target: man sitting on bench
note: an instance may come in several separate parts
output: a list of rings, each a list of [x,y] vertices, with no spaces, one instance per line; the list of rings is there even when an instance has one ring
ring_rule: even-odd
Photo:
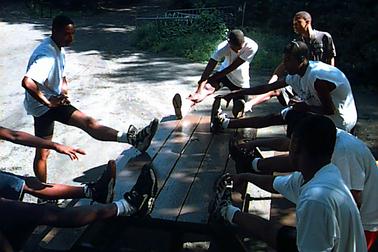
[[[296,205],[296,228],[282,225],[276,222],[269,221],[253,214],[244,213],[232,205],[229,198],[224,198],[222,202],[216,207],[215,214],[226,221],[239,226],[259,239],[266,241],[268,245],[280,251],[366,251],[367,249],[362,225],[358,209],[349,190],[342,179],[339,169],[331,163],[331,159],[336,139],[336,129],[334,123],[328,118],[317,115],[313,115],[301,120],[294,129],[291,139],[289,157],[296,172],[286,176],[276,176],[247,173],[230,176],[226,179],[232,180],[234,187],[250,182],[267,191],[280,193]]]

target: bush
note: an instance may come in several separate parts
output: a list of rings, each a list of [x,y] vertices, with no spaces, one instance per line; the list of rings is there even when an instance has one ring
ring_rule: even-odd
[[[192,23],[185,23],[181,21],[159,21],[142,25],[135,30],[133,40],[133,44],[140,49],[152,51],[156,53],[166,52],[178,57],[185,57],[194,61],[204,62],[208,60],[216,45],[225,39],[228,31],[226,26],[223,21],[217,13],[202,12]]]

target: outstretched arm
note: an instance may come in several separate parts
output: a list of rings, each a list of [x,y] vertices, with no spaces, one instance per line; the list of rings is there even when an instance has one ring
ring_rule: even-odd
[[[275,177],[270,175],[264,175],[248,173],[242,173],[238,174],[230,175],[229,180],[230,178],[233,182],[234,187],[238,187],[248,182],[252,183],[257,186],[264,190],[268,191],[272,193],[277,193],[277,191],[273,188],[273,184]],[[228,179],[227,177],[224,179]]]
[[[206,66],[204,71],[203,72],[199,81],[198,80],[198,85],[197,92],[200,92],[204,87],[207,82],[208,79],[211,74],[215,68],[218,63],[217,61],[211,58],[210,58]]]
[[[225,99],[228,103],[234,98],[247,95],[257,95],[264,94],[268,92],[282,88],[288,85],[286,83],[284,80],[280,80],[271,84],[267,84],[255,86],[251,88],[246,88],[228,93],[228,94],[219,97]]]
[[[54,150],[62,154],[68,155],[72,160],[78,159],[77,153],[85,155],[85,153],[83,150],[74,148],[57,143],[37,137],[21,131],[15,131],[4,127],[0,127],[0,139],[12,142],[18,144],[32,147],[36,147]]]

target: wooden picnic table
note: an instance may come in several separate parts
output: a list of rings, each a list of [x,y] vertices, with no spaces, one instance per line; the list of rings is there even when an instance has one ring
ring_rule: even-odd
[[[150,251],[179,251],[186,240],[213,240],[212,245],[217,247],[216,251],[245,251],[244,246],[234,227],[210,221],[208,209],[209,204],[215,194],[214,185],[218,177],[227,172],[235,172],[234,163],[229,156],[228,146],[230,136],[236,131],[228,130],[218,134],[210,134],[210,109],[199,105],[196,110],[179,120],[170,117],[163,119],[148,151],[140,156],[136,150],[127,150],[116,160],[117,168],[117,179],[115,189],[115,199],[123,198],[123,193],[131,189],[135,182],[144,164],[151,163],[157,175],[159,189],[155,202],[155,206],[150,216],[144,218],[128,217],[119,217],[80,228],[72,229],[53,228],[42,240],[40,244],[43,251],[126,251],[125,248],[130,245],[130,239],[140,239],[145,247],[150,247]],[[253,189],[255,193],[252,197],[267,197],[262,206],[268,219],[270,207],[270,194]],[[80,200],[77,205],[88,204],[89,200]],[[140,230],[148,231],[149,235],[143,239],[143,234]],[[142,233],[137,237],[129,238],[135,236],[138,232]],[[255,209],[259,204],[255,204]]]

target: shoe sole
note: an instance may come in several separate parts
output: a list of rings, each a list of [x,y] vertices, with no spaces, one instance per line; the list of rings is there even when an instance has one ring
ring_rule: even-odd
[[[182,106],[182,102],[181,95],[177,93],[176,93],[173,98],[172,102],[174,107],[175,115],[177,119],[182,119],[182,109],[181,111]]]
[[[106,203],[109,203],[113,201],[114,195],[114,189],[116,181],[116,165],[114,160],[109,160],[108,163],[107,168],[110,167],[110,174],[111,178],[108,184],[107,190],[108,188],[108,193],[105,204]]]
[[[155,172],[151,166],[149,165],[145,165],[148,166],[149,172],[148,170],[151,180],[152,180],[152,184],[150,194],[150,196],[146,195],[148,194],[143,195],[143,199],[144,198],[139,208],[135,214],[135,216],[142,217],[149,215],[152,211],[154,207],[155,198],[157,193],[157,178]],[[145,211],[142,209],[146,209]],[[142,168],[145,169],[145,167]]]
[[[233,105],[232,112],[234,116],[234,118],[240,118],[244,116],[245,104],[246,103],[241,100],[235,100],[235,103]]]
[[[158,128],[159,120],[155,118],[151,123],[150,126],[151,124],[151,130],[150,134],[144,141],[147,141],[145,142],[144,142],[145,148],[139,150],[139,151],[144,152],[148,149],[154,136],[156,133]]]
[[[218,115],[220,106],[221,106],[221,99],[219,98],[215,98],[214,102],[213,102],[211,111],[210,126],[210,132],[214,133],[218,131],[214,128],[214,121],[216,116]]]

